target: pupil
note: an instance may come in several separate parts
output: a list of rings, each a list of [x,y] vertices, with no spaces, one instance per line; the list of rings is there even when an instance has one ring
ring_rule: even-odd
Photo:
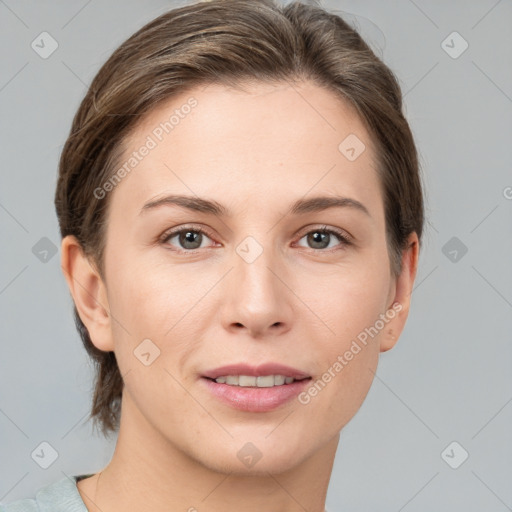
[[[311,235],[310,234],[312,245],[313,243],[314,248],[324,248],[328,246],[328,243],[329,233],[315,232]]]
[[[199,238],[200,234],[192,231],[187,231],[182,236],[180,242],[185,248],[192,249],[198,248],[201,244],[199,239],[199,243],[197,243],[197,239]],[[188,244],[191,243],[192,247],[188,246]]]

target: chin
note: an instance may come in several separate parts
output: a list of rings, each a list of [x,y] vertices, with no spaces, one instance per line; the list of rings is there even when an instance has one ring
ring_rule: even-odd
[[[277,436],[272,440],[260,434],[253,437],[246,435],[243,440],[239,438],[221,446],[204,446],[194,456],[203,466],[220,473],[241,476],[268,476],[268,473],[277,474],[286,472],[297,466],[307,458],[309,454],[304,444],[287,443],[283,437]]]
[[[276,457],[272,455],[263,456],[252,465],[242,463],[237,456],[230,457],[226,454],[222,454],[221,458],[201,460],[201,464],[213,471],[223,474],[228,474],[241,477],[248,476],[259,477],[257,476],[268,477],[269,473],[273,475],[284,473],[291,470],[301,462],[297,461],[290,457]]]

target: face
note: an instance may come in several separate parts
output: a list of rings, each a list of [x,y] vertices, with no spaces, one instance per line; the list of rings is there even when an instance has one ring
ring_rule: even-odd
[[[111,188],[104,260],[106,295],[111,321],[105,334],[91,336],[98,347],[114,350],[124,381],[123,420],[146,425],[160,442],[171,444],[208,468],[233,472],[249,471],[239,454],[262,454],[252,471],[283,471],[300,463],[335,437],[360,407],[370,387],[379,356],[392,333],[399,334],[403,313],[396,301],[397,282],[391,273],[385,233],[384,204],[377,172],[374,144],[355,112],[332,93],[306,81],[291,87],[286,83],[252,84],[242,91],[218,85],[202,86],[176,97],[149,114],[127,140],[123,163],[128,162],[120,182]],[[295,374],[296,382],[280,385],[282,377],[256,379],[262,376]],[[227,383],[209,380],[231,374]],[[225,365],[247,365],[240,368],[222,369]]]

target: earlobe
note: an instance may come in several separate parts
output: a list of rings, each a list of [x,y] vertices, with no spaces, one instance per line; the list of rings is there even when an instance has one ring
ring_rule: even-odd
[[[417,271],[419,255],[419,241],[416,233],[414,232],[409,235],[407,247],[402,253],[402,269],[399,275],[396,279],[395,294],[392,300],[392,305],[388,310],[387,314],[392,317],[381,336],[380,347],[380,352],[384,352],[391,349],[396,343],[405,326],[410,307],[411,296]]]
[[[114,351],[111,326],[111,320],[105,284],[97,271],[92,265],[74,236],[67,236],[62,240],[61,249],[62,253],[61,260],[61,267],[79,315],[88,331],[92,342],[99,349],[105,351]]]

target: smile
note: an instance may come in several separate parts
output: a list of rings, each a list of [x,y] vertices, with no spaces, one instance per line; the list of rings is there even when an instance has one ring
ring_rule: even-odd
[[[246,375],[228,375],[224,376],[219,376],[217,379],[211,379],[220,384],[226,384],[231,386],[248,387],[254,387],[265,388],[290,384],[297,380],[304,380],[302,379],[296,379],[292,377],[286,377],[282,375],[251,376]]]

